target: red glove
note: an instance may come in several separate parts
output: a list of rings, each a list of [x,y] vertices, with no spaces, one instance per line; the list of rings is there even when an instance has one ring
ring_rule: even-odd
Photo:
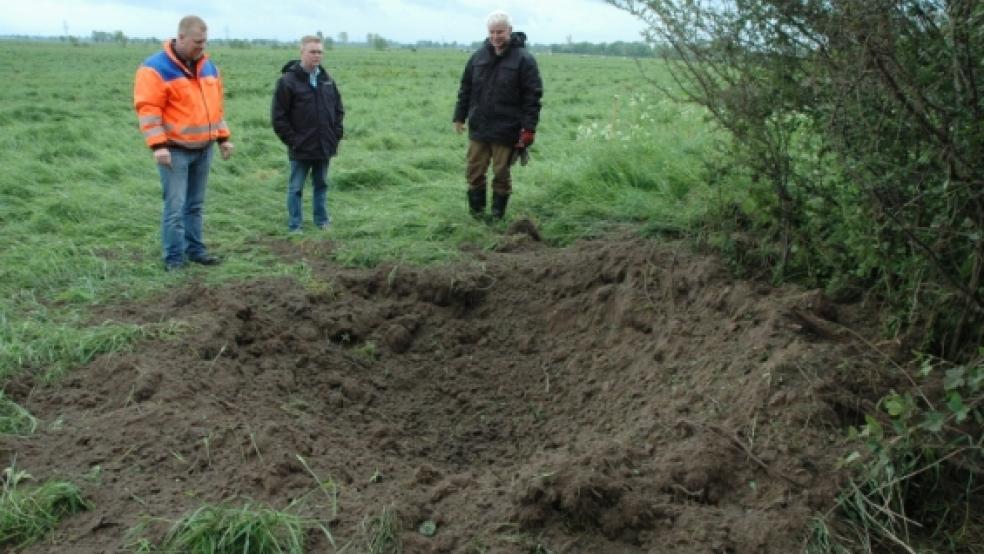
[[[534,143],[535,139],[535,132],[530,130],[522,129],[517,143],[514,148],[524,148],[528,147]]]

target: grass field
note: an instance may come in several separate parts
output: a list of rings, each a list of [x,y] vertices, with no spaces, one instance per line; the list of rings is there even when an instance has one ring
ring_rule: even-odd
[[[0,377],[28,366],[55,373],[102,352],[125,348],[136,337],[175,332],[167,325],[136,328],[89,320],[93,306],[141,297],[175,285],[204,270],[196,269],[172,275],[160,270],[160,185],[149,151],[143,146],[132,107],[132,79],[138,64],[159,47],[147,45],[74,47],[62,44],[2,42],[0,49],[5,81],[0,93],[0,302]],[[659,62],[544,54],[538,58],[545,85],[544,107],[530,166],[514,171],[514,194],[506,220],[524,214],[536,222],[547,241],[560,245],[625,223],[685,230],[704,208],[700,161],[710,149],[712,134],[699,112],[664,99],[647,79],[666,79]],[[502,230],[474,222],[466,213],[463,171],[466,138],[453,133],[450,121],[459,78],[469,52],[342,49],[327,52],[323,63],[338,81],[346,105],[346,136],[330,170],[329,208],[335,222],[328,233],[309,233],[294,241],[333,241],[333,256],[346,265],[373,265],[384,259],[417,264],[456,259],[461,243],[493,246]],[[223,72],[227,91],[227,118],[237,150],[231,161],[214,163],[206,205],[206,243],[227,263],[204,274],[211,282],[273,274],[308,275],[304,264],[282,264],[269,248],[270,241],[286,239],[286,152],[271,130],[269,116],[271,94],[282,63],[296,56],[295,49],[211,49],[210,54]],[[310,223],[310,188],[305,195],[305,218]]]
[[[0,387],[0,434],[18,440],[43,428],[36,436],[59,443],[63,420],[32,413],[15,402],[24,392],[11,376],[26,370],[54,379],[103,353],[127,350],[140,338],[193,336],[196,330],[186,321],[171,319],[136,325],[101,320],[96,314],[113,312],[110,306],[129,301],[139,302],[185,288],[186,284],[214,285],[287,275],[294,278],[310,291],[325,291],[324,267],[315,256],[330,256],[341,265],[370,267],[387,261],[401,266],[450,263],[478,248],[494,250],[511,220],[525,216],[533,221],[546,241],[558,247],[628,227],[644,233],[698,233],[703,227],[709,210],[743,194],[741,183],[724,181],[738,177],[707,173],[705,162],[718,155],[718,134],[699,109],[675,103],[658,92],[657,84],[672,86],[661,61],[556,55],[538,55],[545,86],[544,106],[530,165],[514,171],[514,193],[505,222],[491,225],[473,220],[467,213],[464,176],[465,137],[454,134],[450,120],[460,75],[469,52],[410,50],[378,51],[353,48],[327,51],[324,63],[339,83],[346,105],[345,138],[330,170],[329,206],[334,225],[326,232],[308,230],[301,236],[287,235],[285,199],[287,168],[286,152],[271,130],[268,114],[272,92],[282,64],[298,55],[295,49],[215,47],[209,52],[223,72],[227,91],[227,118],[237,150],[232,160],[214,162],[206,207],[205,238],[212,252],[226,261],[214,268],[191,267],[173,274],[162,271],[159,223],[161,206],[159,181],[150,153],[143,144],[132,107],[132,81],[137,65],[160,45],[93,45],[74,47],[68,44],[0,42],[0,63],[5,81],[0,89],[0,239],[0,381],[13,384],[6,392]],[[661,322],[643,328],[652,335],[652,350],[639,349],[638,364],[635,357],[596,356],[597,337],[585,335],[558,346],[557,360],[568,360],[578,373],[570,375],[573,384],[598,384],[601,422],[625,431],[624,438],[651,431],[632,427],[632,421],[649,422],[658,409],[680,401],[681,410],[673,409],[672,418],[692,408],[712,422],[703,430],[751,429],[747,447],[736,438],[742,461],[731,460],[732,450],[721,446],[720,475],[740,475],[751,487],[733,486],[741,513],[757,517],[741,494],[756,496],[760,483],[767,495],[776,491],[747,459],[759,428],[759,445],[788,440],[818,443],[817,435],[808,435],[815,391],[824,389],[803,368],[815,363],[826,371],[831,359],[848,375],[867,375],[866,369],[849,368],[856,355],[844,356],[839,350],[823,351],[814,357],[791,347],[800,345],[798,337],[778,334],[772,317],[756,317],[755,313],[788,313],[792,304],[772,304],[771,296],[759,302],[736,300],[730,312],[738,314],[722,337],[720,312],[728,294],[733,294],[731,274],[723,277],[712,297],[695,305],[711,308],[702,334],[681,330],[702,319],[700,313],[673,315],[675,305],[663,306],[653,301],[649,285],[659,281],[659,269],[671,268],[663,281],[672,290],[676,269],[677,253],[666,253],[662,262],[651,266],[653,257],[629,257],[632,267],[644,272],[636,296],[622,296],[614,312],[632,333],[604,345],[619,344],[636,353],[639,321]],[[455,363],[454,368],[473,368],[472,349],[463,349],[457,357],[444,357],[466,339],[476,341],[476,358],[487,364],[503,360],[502,374],[530,380],[520,394],[503,393],[500,384],[493,395],[485,372],[462,370],[452,375],[461,382],[420,382],[412,401],[421,405],[420,421],[431,404],[428,385],[440,393],[440,402],[455,397],[463,407],[456,415],[435,411],[437,424],[456,423],[451,438],[469,436],[455,433],[462,421],[468,429],[470,416],[485,417],[486,396],[500,402],[516,398],[526,399],[534,384],[547,390],[542,399],[557,414],[578,414],[572,427],[563,416],[553,419],[573,428],[591,427],[613,437],[611,428],[597,427],[596,412],[583,411],[587,389],[568,386],[569,413],[563,410],[563,367],[555,367],[554,397],[550,397],[552,375],[541,365],[528,372],[513,359],[497,360],[507,350],[482,349],[479,340],[495,325],[483,323],[460,336],[445,332],[443,326],[435,324],[432,337],[447,338],[447,344],[434,340],[436,357]],[[206,544],[216,536],[234,539],[269,535],[270,551],[300,551],[300,538],[321,532],[334,544],[327,521],[305,519],[301,504],[294,511],[273,512],[260,505],[204,504],[174,522],[162,549],[187,550],[189,544]],[[89,506],[72,483],[51,479],[36,488],[29,473],[17,464],[18,451],[7,449],[13,460],[4,471],[0,515],[21,515],[23,504],[41,505],[40,517],[9,517],[0,522],[0,545],[26,543],[48,534],[59,518]],[[157,443],[173,446],[179,438],[185,441],[158,461],[147,477],[155,477],[158,468],[172,486],[168,463],[185,475],[185,464],[202,444],[208,472],[242,474],[255,465],[249,450],[214,449],[236,463],[230,468],[212,469],[211,429],[195,446],[185,440],[205,428],[179,420],[161,440],[142,431],[134,434],[152,452]],[[653,466],[651,474],[632,474],[625,483],[656,484],[664,475],[683,474],[709,460],[721,441],[714,433],[702,433],[708,443],[698,448],[700,461],[691,454],[675,434],[653,449],[652,458],[666,452],[666,465]],[[584,327],[593,332],[592,302],[599,300],[596,313],[609,314],[608,266],[594,271],[602,285],[595,290],[577,280],[558,289],[540,287],[539,296],[554,311],[553,299],[582,296],[566,303],[569,316],[586,314]],[[398,523],[395,511],[353,512],[350,505],[342,528],[352,541],[355,517],[361,517],[368,551],[388,551]],[[217,343],[194,353],[188,371],[174,371],[178,378],[191,375],[208,360],[206,367],[243,375],[243,366],[252,374],[280,363],[294,363],[277,351],[254,366],[222,358],[226,343]],[[773,371],[769,369],[767,386],[742,388],[749,374],[787,357],[797,360],[785,386],[793,387],[804,376],[802,404],[793,404],[794,395],[773,396]],[[705,522],[725,514],[728,528],[741,532],[746,527],[719,506],[695,502],[691,490],[704,490],[701,483],[683,488],[679,513],[708,508],[701,517],[692,514],[680,521]],[[330,478],[325,482],[318,476],[336,462],[333,449],[323,448],[327,454],[317,461],[318,475],[299,456],[300,463],[330,501],[332,518],[338,514],[338,489]],[[540,446],[542,420],[550,421],[549,415],[533,404],[503,411],[520,421],[536,420],[525,440]],[[310,424],[303,411],[293,411],[293,403],[276,404],[273,394],[248,407],[270,408],[255,418],[297,417],[302,426]],[[330,374],[311,395],[321,406],[334,407],[336,374],[320,366],[306,376]],[[229,423],[215,428],[241,440],[247,432],[249,446],[261,457],[252,427],[240,428],[244,416],[234,410]],[[803,407],[807,423],[786,428],[779,418],[759,427],[759,415],[773,408],[779,413],[795,413]],[[374,359],[377,343],[370,341],[344,352],[342,361],[363,372],[362,358]],[[823,552],[838,551],[833,531],[825,526],[829,512],[815,523],[813,540]],[[102,413],[115,429],[117,416],[129,416],[153,406],[132,404],[133,387],[119,412]],[[536,469],[537,475],[553,475],[526,460],[516,460],[500,458],[507,474]],[[104,367],[103,371],[129,371],[133,386],[142,385],[144,376],[164,375],[121,364]],[[296,340],[291,344],[311,347],[305,359],[337,353],[317,340]],[[761,529],[781,528],[772,509],[795,513],[771,502],[758,523]],[[142,507],[155,516],[183,503],[150,490],[164,504]],[[96,465],[67,476],[84,484],[98,479],[102,466]],[[86,423],[73,430],[88,441],[89,423],[99,418],[89,419],[90,403],[70,407],[86,417]],[[368,481],[381,490],[398,491],[401,483],[387,475],[380,488],[378,469]],[[106,472],[118,476],[144,470],[140,463],[124,462]],[[717,396],[728,390],[739,410],[721,410]],[[145,536],[130,545],[137,552],[160,551]],[[628,306],[647,303],[651,318],[639,320]],[[361,437],[369,437],[375,450],[379,428],[357,427]],[[653,403],[636,408],[609,399],[645,399]],[[966,544],[979,544],[976,526],[964,524],[961,529],[969,529]],[[369,495],[365,498],[350,495],[346,500],[376,510]],[[405,375],[429,375],[431,360],[422,355],[424,366]],[[76,397],[55,395],[53,403],[59,411]],[[551,282],[550,269],[528,268],[529,273]],[[845,386],[839,372],[824,374],[830,385]],[[512,285],[502,286],[508,293],[527,286],[521,274]],[[814,468],[820,451],[807,450],[802,454]],[[699,525],[676,529],[692,541]],[[307,393],[310,381],[297,382],[293,394]],[[132,500],[144,502],[129,492],[127,498],[112,498],[121,507]],[[310,188],[305,194],[305,219],[310,223]],[[274,312],[294,310],[294,302],[288,298]],[[889,465],[891,491],[902,486]],[[74,377],[101,378],[98,372],[78,371]],[[382,311],[392,315],[406,306],[386,305]],[[285,348],[279,337],[265,338],[272,347]],[[800,454],[783,446],[780,453],[792,452],[786,462],[794,462]],[[678,378],[682,389],[692,389],[690,399],[677,394]],[[545,387],[529,376],[544,371]],[[392,361],[403,372],[409,356]],[[364,419],[359,402],[349,412],[359,414],[356,423]],[[776,345],[762,347],[764,336],[775,337]],[[535,536],[536,542],[524,551],[545,551]],[[708,349],[711,338],[720,339],[721,349]],[[161,396],[177,399],[174,384]],[[488,494],[497,489],[474,486],[474,492]],[[349,306],[339,306],[338,318],[347,317]],[[580,458],[567,458],[570,467],[581,467]],[[232,313],[239,305],[215,302]],[[387,364],[383,374],[388,385],[393,372]],[[617,381],[617,375],[634,375],[641,379]],[[701,369],[699,361],[708,359],[708,352],[717,356]],[[858,502],[871,502],[856,486]],[[260,283],[258,296],[275,285]],[[683,346],[691,343],[702,350],[694,354]],[[459,401],[473,393],[478,397],[474,403]],[[389,454],[385,453],[365,467],[374,467]],[[582,263],[569,273],[578,275],[586,270]],[[640,381],[653,385],[649,391],[638,389]],[[761,406],[765,411],[743,412],[749,406]],[[316,307],[333,310],[332,299]],[[978,514],[968,501],[964,513]],[[252,396],[244,393],[232,398],[248,401]],[[611,381],[626,388],[609,391]],[[53,473],[51,465],[39,464],[44,472]],[[474,426],[480,430],[487,426],[483,418]],[[100,514],[95,530],[106,526]],[[839,454],[830,449],[824,453],[831,459]],[[858,389],[870,394],[870,382]],[[701,264],[690,266],[699,277]],[[643,415],[632,420],[633,408]],[[594,258],[596,249],[580,259]],[[252,381],[242,387],[251,394]],[[359,440],[336,443],[362,445]],[[310,308],[308,299],[296,305]],[[278,452],[275,442],[266,452]],[[458,506],[476,505],[469,499]],[[631,292],[630,282],[620,294]],[[522,342],[533,352],[532,341]],[[231,403],[219,404],[222,413]],[[570,481],[578,492],[580,481]],[[150,356],[150,365],[162,360]],[[668,379],[672,387],[666,388],[662,379]],[[404,389],[392,388],[395,397]],[[786,366],[776,362],[776,372]],[[140,416],[126,421],[139,423]],[[128,446],[121,459],[133,450]],[[722,373],[729,366],[735,373]],[[546,349],[543,356],[554,359]],[[819,434],[826,438],[829,428]],[[408,435],[408,444],[417,440]]]

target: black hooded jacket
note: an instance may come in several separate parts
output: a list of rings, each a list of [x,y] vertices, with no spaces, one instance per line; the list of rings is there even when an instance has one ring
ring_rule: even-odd
[[[533,56],[525,48],[526,34],[514,31],[511,35],[509,46],[501,55],[497,55],[489,40],[470,57],[462,76],[453,121],[468,121],[469,137],[475,141],[508,145],[516,144],[521,129],[535,131],[538,124],[543,86],[537,64]]]
[[[343,136],[343,124],[344,110],[340,93],[334,81],[322,66],[317,78],[317,88],[311,88],[309,74],[301,65],[299,60],[290,60],[281,69],[282,75],[277,83],[272,103],[271,116],[274,131],[283,143],[288,146],[290,159],[300,160],[326,160],[336,154],[339,142]]]

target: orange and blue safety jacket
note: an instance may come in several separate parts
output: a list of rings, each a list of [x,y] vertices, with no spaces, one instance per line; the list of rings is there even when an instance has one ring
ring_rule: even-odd
[[[205,55],[192,64],[192,70],[178,58],[173,48],[173,40],[164,43],[163,50],[147,58],[137,70],[134,88],[134,104],[145,141],[150,148],[174,146],[190,149],[201,149],[216,141],[224,141],[230,137],[230,131],[224,119],[223,86],[218,69]]]

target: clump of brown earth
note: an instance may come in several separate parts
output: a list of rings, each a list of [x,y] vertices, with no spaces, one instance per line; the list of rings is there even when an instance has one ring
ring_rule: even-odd
[[[338,483],[338,514],[329,524],[338,544],[364,550],[364,522],[387,511],[398,516],[404,552],[530,552],[540,546],[553,552],[799,552],[811,518],[832,505],[840,429],[859,414],[843,377],[868,362],[844,326],[861,326],[818,292],[737,280],[712,256],[679,243],[661,243],[626,235],[553,249],[537,241],[538,234],[517,227],[494,252],[471,252],[457,265],[421,268],[388,264],[367,271],[335,267],[318,245],[279,245],[283,256],[307,259],[317,278],[305,285],[287,278],[212,287],[193,282],[151,301],[104,311],[99,319],[139,323],[174,322],[181,331],[172,339],[141,342],[131,352],[103,356],[51,386],[34,385],[30,373],[4,384],[7,393],[42,420],[42,431],[29,438],[4,437],[1,458],[40,478],[66,478],[80,484],[94,508],[64,521],[51,541],[33,546],[26,552],[112,552],[124,549],[127,531],[149,517],[173,520],[205,503],[291,505],[309,517],[330,520],[328,503],[312,474]],[[313,533],[310,552],[332,552],[323,535]],[[149,539],[159,539],[167,524],[148,526]],[[425,520],[437,526],[431,537],[417,531]]]

